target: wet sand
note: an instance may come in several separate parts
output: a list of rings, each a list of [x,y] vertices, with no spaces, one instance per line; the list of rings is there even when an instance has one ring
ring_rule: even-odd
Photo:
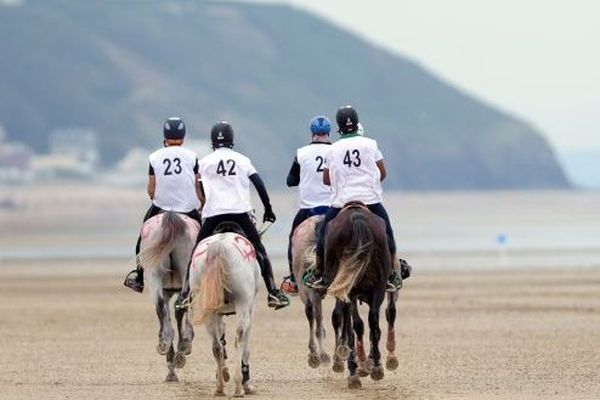
[[[259,305],[251,341],[251,373],[257,393],[249,398],[263,399],[598,399],[600,395],[600,268],[563,271],[429,271],[418,273],[407,282],[398,304],[397,338],[400,367],[377,382],[363,377],[363,388],[356,391],[347,390],[345,374],[336,374],[328,367],[312,369],[306,364],[307,326],[299,299],[288,309],[275,312],[267,309],[264,291],[259,294]],[[187,399],[212,398],[214,389],[214,364],[204,327],[197,327],[193,352],[183,370],[178,370],[180,383],[163,383],[166,372],[164,358],[155,353],[158,323],[148,294],[138,295],[122,287],[121,282],[125,261],[33,263],[29,262],[2,263],[0,276],[0,399]],[[329,314],[332,302],[328,299],[326,329],[331,333]],[[233,320],[229,316],[229,338],[233,330]],[[327,342],[331,352],[332,339],[330,334]]]

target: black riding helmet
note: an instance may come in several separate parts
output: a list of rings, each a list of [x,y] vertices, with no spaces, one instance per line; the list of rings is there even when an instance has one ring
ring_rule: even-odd
[[[228,122],[224,121],[220,121],[212,127],[211,132],[211,140],[213,149],[224,147],[228,147],[229,148],[233,147],[234,134],[233,130],[231,126]]]
[[[359,120],[358,115],[355,109],[351,105],[347,105],[338,109],[336,116],[336,120],[338,127],[338,131],[343,134],[358,131],[358,126]]]
[[[175,117],[169,118],[165,121],[163,129],[164,138],[167,139],[179,140],[184,138],[186,134],[186,128],[184,122],[180,118]]]

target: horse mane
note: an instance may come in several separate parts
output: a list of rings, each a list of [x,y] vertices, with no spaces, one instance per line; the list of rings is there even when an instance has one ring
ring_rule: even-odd
[[[374,241],[374,236],[366,216],[361,211],[356,212],[351,212],[347,220],[351,225],[352,233],[350,242],[344,248],[335,277],[328,289],[328,294],[332,295],[344,302],[350,302],[349,295],[350,292],[357,282],[364,274],[371,260],[374,249],[372,245]]]
[[[207,251],[206,260],[198,286],[193,291],[198,294],[193,298],[191,315],[195,324],[201,324],[211,315],[215,313],[225,305],[225,292],[230,290],[227,283],[227,274],[229,270],[226,264],[226,247],[221,238],[209,244]]]
[[[141,251],[139,255],[140,259],[140,264],[147,269],[152,269],[160,267],[165,259],[172,251],[178,238],[187,232],[187,225],[185,220],[176,213],[171,211],[161,214],[162,220],[158,236],[150,245]]]

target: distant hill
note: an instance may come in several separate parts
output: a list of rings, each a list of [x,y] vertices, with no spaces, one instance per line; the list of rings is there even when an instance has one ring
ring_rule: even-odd
[[[600,189],[600,148],[591,148],[591,149],[568,151],[563,153],[560,158],[571,181],[575,185],[582,188],[595,189]]]
[[[153,146],[160,145],[162,119],[176,114],[184,117],[193,136],[207,135],[211,125],[220,118],[233,122],[238,147],[252,158],[270,186],[282,186],[296,148],[309,140],[307,124],[312,116],[324,113],[334,118],[337,107],[350,102],[356,106],[367,133],[381,144],[389,171],[388,188],[435,189],[563,188],[570,185],[546,140],[532,127],[477,100],[443,82],[412,61],[379,48],[312,15],[287,6],[203,1],[129,1],[27,0],[20,6],[0,6],[0,121],[11,139],[22,140],[41,152],[47,148],[49,131],[65,127],[92,127],[99,135],[103,163],[113,165],[132,145]]]

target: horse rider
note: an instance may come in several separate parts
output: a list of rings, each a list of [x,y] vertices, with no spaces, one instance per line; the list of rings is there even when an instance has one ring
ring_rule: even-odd
[[[324,236],[328,223],[335,218],[344,206],[350,202],[363,202],[369,210],[383,219],[385,223],[388,245],[394,266],[387,282],[386,290],[390,293],[402,288],[402,278],[400,274],[400,262],[396,260],[396,247],[392,229],[388,215],[382,203],[383,193],[381,182],[386,176],[386,171],[383,156],[375,140],[365,137],[359,133],[359,121],[357,111],[351,106],[347,105],[342,107],[337,111],[336,120],[341,138],[331,146],[327,155],[323,173],[323,182],[331,187],[331,206],[325,215],[324,221],[318,233],[316,249],[317,259],[316,266],[306,272],[303,278],[303,282],[306,286],[316,289],[325,289],[327,284],[323,279]]]
[[[233,222],[238,224],[255,249],[256,255],[268,293],[268,306],[277,309],[290,305],[289,298],[278,289],[274,283],[272,266],[257,230],[249,214],[252,210],[249,185],[251,181],[259,196],[264,207],[263,222],[275,222],[276,218],[271,206],[269,196],[263,182],[249,158],[233,150],[234,142],[234,132],[230,124],[224,120],[214,125],[211,130],[211,137],[213,152],[201,159],[199,163],[199,173],[205,196],[205,203],[203,207],[203,213],[204,221],[198,236],[198,243],[213,234],[215,229],[223,222]],[[189,291],[189,269],[184,291],[181,298],[186,298]]]
[[[201,224],[201,216],[198,210],[204,201],[198,176],[199,166],[196,154],[183,146],[186,133],[185,123],[179,118],[168,118],[163,125],[164,147],[153,152],[149,157],[149,165],[147,191],[152,203],[144,218],[144,222],[164,211],[172,211],[184,214]],[[124,281],[124,285],[137,292],[142,292],[144,287],[143,268],[140,264],[138,255],[140,251],[141,239],[141,233],[136,244],[136,269],[130,272]]]
[[[298,149],[287,178],[287,187],[298,186],[300,208],[294,218],[289,236],[287,253],[290,275],[284,278],[281,288],[284,292],[293,295],[299,293],[292,267],[292,238],[295,230],[303,221],[312,216],[325,214],[329,208],[331,192],[329,187],[323,183],[323,174],[326,156],[331,144],[329,137],[331,126],[330,120],[324,116],[315,116],[310,123],[310,130],[312,134],[312,142]]]

